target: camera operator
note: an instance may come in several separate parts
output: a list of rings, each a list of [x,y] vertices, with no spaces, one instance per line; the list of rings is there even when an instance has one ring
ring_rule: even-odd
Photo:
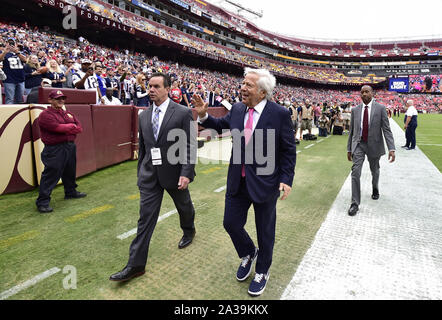
[[[6,80],[4,80],[5,96],[5,104],[18,104],[23,103],[23,98],[25,86],[25,76],[24,65],[26,62],[26,56],[22,53],[23,47],[20,43],[17,45],[14,38],[9,38],[4,50],[0,54],[0,61],[3,61],[3,70],[6,76]]]
[[[337,110],[331,106],[330,107],[328,110],[329,112],[329,117],[330,121],[329,126],[329,134],[332,134],[332,131],[335,119],[336,119]]]

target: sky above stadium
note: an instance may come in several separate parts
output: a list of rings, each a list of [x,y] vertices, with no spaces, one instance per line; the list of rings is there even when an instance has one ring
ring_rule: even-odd
[[[381,40],[402,39],[442,38],[442,0],[371,0],[367,1],[353,0],[265,0],[231,0],[247,8],[258,12],[262,10],[264,17],[249,20],[262,29],[299,38],[325,40],[362,40],[377,41]],[[222,0],[207,0],[213,4],[227,9],[236,14],[235,8]],[[242,13],[247,18],[251,17],[248,13]]]

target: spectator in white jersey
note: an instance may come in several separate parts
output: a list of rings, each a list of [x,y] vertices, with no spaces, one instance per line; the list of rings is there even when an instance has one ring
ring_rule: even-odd
[[[114,90],[111,88],[107,88],[106,90],[106,94],[101,99],[101,104],[104,105],[112,105],[110,106],[122,105],[122,102],[117,98],[113,96]]]
[[[79,70],[75,73],[74,74],[72,78],[74,87],[78,89],[86,89],[86,90],[99,88],[98,87],[98,83],[97,79],[94,74],[94,69],[92,66],[92,62],[88,59],[83,59],[81,65],[81,70]]]
[[[95,89],[97,92],[97,103],[99,103],[101,98],[101,94],[99,89],[99,85],[96,77],[94,73],[94,69],[92,66],[92,62],[88,59],[83,59],[81,66],[81,70],[80,70],[73,74],[72,79],[74,87],[78,89],[82,89],[91,90]]]

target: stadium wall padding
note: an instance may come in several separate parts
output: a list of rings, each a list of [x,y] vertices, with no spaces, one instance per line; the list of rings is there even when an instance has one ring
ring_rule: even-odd
[[[69,112],[72,112],[79,121],[82,127],[83,131],[82,133],[77,135],[75,142],[77,147],[77,167],[76,176],[79,177],[86,175],[97,170],[96,160],[95,155],[95,143],[93,126],[91,106],[89,105],[67,105],[66,107]]]
[[[90,105],[90,103],[80,104],[74,104],[66,104],[66,109],[74,114],[81,123],[83,132],[76,137],[77,153],[77,178],[100,169],[128,160],[138,160],[138,116],[146,107]],[[1,105],[0,110],[0,148],[1,152],[0,173],[0,194],[16,193],[32,190],[39,184],[44,167],[40,155],[44,147],[40,137],[40,132],[37,120],[41,112],[47,108],[49,104],[36,104],[34,105]],[[62,89],[70,101],[90,101],[92,95],[83,91]],[[228,113],[227,109],[222,108],[209,108],[209,114],[215,117],[222,117]],[[194,119],[197,119],[196,111],[192,110]],[[78,96],[86,95],[82,98],[78,98]]]
[[[97,100],[97,90],[84,90],[74,89],[62,88],[62,93],[67,96],[66,103],[69,104],[74,104],[78,105],[81,104],[86,105],[95,104]],[[55,89],[51,87],[44,87],[46,88],[41,87],[39,90],[39,104],[47,104],[50,92],[51,92]]]
[[[32,144],[32,140],[29,110],[28,105],[5,105],[0,107],[0,150],[1,154],[0,159],[0,194],[22,192],[32,190],[36,185],[34,170],[34,160]]]
[[[146,107],[134,107],[133,109],[132,122],[132,146],[131,150],[132,154],[131,160],[137,160],[138,158],[139,142],[139,131],[138,133],[139,125],[139,117],[140,113],[147,109]]]
[[[129,106],[92,106],[92,116],[94,136],[96,165],[98,170],[100,169],[132,158],[132,127],[133,107]]]

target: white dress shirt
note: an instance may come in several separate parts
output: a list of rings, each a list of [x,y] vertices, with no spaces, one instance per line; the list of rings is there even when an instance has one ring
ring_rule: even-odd
[[[169,104],[170,102],[170,98],[168,98],[157,108],[159,108],[161,112],[159,114],[159,123],[158,130],[160,130],[166,112]],[[155,103],[153,103],[152,123],[153,125],[153,120],[155,115],[155,111],[157,107]]]
[[[362,104],[361,124],[360,131],[360,136],[362,136],[363,126],[364,116],[365,110],[365,106],[369,106],[368,107],[368,125],[370,128],[370,119],[371,111],[373,100],[373,98],[368,105],[365,105],[365,103]]]
[[[265,99],[260,102],[254,107],[253,120],[253,126],[252,133],[253,133],[263,111],[267,103],[267,100]],[[249,118],[249,112],[248,114],[249,108],[247,108],[244,121],[244,129],[246,126],[247,122]]]
[[[108,96],[103,96],[103,98],[101,98],[105,101],[100,104],[108,105],[112,105],[113,106],[118,105],[122,105],[122,102],[117,98],[112,96],[110,101],[107,97]]]

